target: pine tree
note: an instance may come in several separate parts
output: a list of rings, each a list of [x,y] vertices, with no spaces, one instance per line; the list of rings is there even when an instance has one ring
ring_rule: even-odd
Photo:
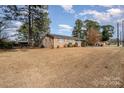
[[[83,25],[83,24],[82,20],[78,19],[75,21],[75,25],[74,28],[72,32],[73,37],[75,37],[83,39],[84,38],[84,34],[82,29]]]
[[[7,17],[8,18],[14,20],[23,22],[24,23],[23,26],[21,26],[20,30],[18,30],[25,34],[27,33],[28,35],[28,41],[31,46],[33,42],[33,40],[40,39],[40,34],[48,33],[50,30],[49,26],[50,20],[48,17],[48,6],[46,5],[25,5],[23,6],[6,6],[6,8],[4,8],[5,13],[6,11]],[[24,29],[28,30],[26,33],[24,30]],[[35,36],[36,34],[38,36]],[[37,37],[35,38],[33,37]],[[37,42],[39,41],[35,41]]]

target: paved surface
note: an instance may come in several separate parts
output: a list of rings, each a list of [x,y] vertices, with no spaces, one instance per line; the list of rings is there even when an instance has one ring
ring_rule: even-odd
[[[120,48],[112,47],[113,48],[107,47],[102,47],[98,48],[92,47],[94,48],[87,47],[89,48],[71,48],[51,49],[26,49],[6,51],[7,52],[3,51],[0,50],[0,87],[124,87],[124,48]]]

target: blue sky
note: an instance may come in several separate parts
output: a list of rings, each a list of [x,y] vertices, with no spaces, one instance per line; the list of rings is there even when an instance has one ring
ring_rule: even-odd
[[[50,20],[51,18],[50,30],[51,28],[51,33],[55,34],[66,35],[71,36],[72,34],[72,32],[75,22],[76,19],[80,19],[84,21],[84,20],[89,19],[97,21],[101,24],[99,25],[105,25],[109,24],[114,26],[115,29],[114,38],[116,38],[116,28],[117,22],[118,22],[122,23],[121,22],[124,18],[124,6],[120,5],[116,6],[117,5],[100,5],[102,6],[98,5],[49,5],[49,9],[48,9]],[[7,33],[11,34],[11,35],[15,33],[17,29],[18,28],[23,24],[21,23],[17,21],[18,22],[14,22],[15,27],[14,27],[10,29],[9,28]],[[121,23],[120,26],[121,27]],[[120,29],[121,32],[121,28]]]
[[[112,25],[115,27],[115,30],[116,30],[116,27],[117,22],[122,22],[120,21],[124,19],[124,10],[123,12],[124,6],[106,5],[107,6],[103,5],[102,6],[96,5],[73,5],[75,6],[71,5],[50,5],[49,8],[49,16],[52,22],[50,26],[51,28],[51,33],[65,35],[71,35],[72,33],[73,28],[74,26],[75,20],[79,18],[79,19],[83,20],[90,19],[98,21],[101,25],[111,24]],[[116,31],[115,31],[114,38],[115,36],[116,38]]]

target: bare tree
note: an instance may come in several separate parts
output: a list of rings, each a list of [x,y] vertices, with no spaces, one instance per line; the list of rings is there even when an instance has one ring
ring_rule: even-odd
[[[99,42],[101,38],[99,37],[101,37],[99,32],[97,31],[95,30],[97,29],[92,29],[94,28],[90,29],[91,30],[87,31],[87,35],[88,43],[90,45],[95,45],[95,43]]]

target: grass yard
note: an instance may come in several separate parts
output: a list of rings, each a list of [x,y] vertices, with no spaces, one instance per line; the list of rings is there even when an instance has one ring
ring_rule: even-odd
[[[51,87],[124,87],[124,48],[110,47],[103,47],[95,48],[97,47],[90,48],[92,47],[88,47],[86,48],[69,48],[49,49],[20,49],[3,52],[4,51],[0,50],[0,87]]]

